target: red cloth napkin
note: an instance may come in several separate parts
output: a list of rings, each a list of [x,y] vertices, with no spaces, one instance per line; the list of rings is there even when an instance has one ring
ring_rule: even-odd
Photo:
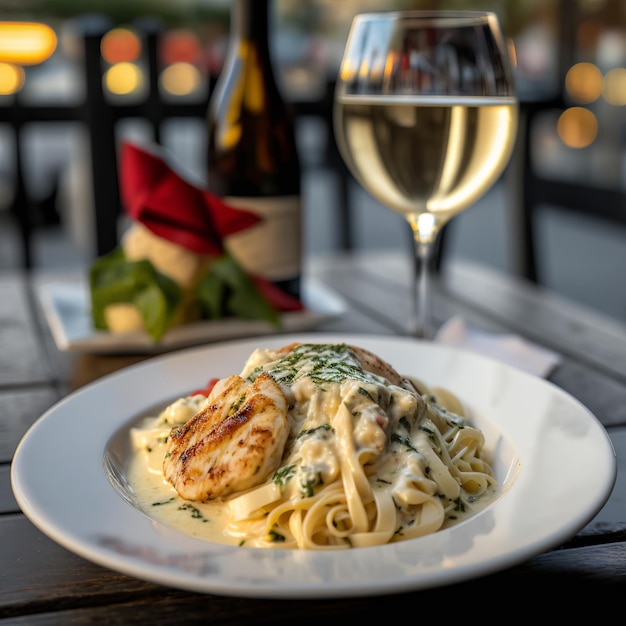
[[[129,216],[144,225],[155,234],[198,254],[219,256],[224,252],[223,239],[228,235],[247,229],[261,220],[256,214],[228,206],[219,197],[188,182],[170,168],[162,158],[130,143],[125,143],[122,147],[120,161],[120,190],[122,202]]]
[[[224,240],[227,236],[249,228],[259,222],[263,218],[251,212],[229,206],[217,196],[186,181],[159,156],[126,141],[122,146],[120,160],[120,192],[123,205],[128,215],[134,220],[140,222],[155,234],[195,253],[218,257],[225,253]],[[279,311],[298,311],[304,308],[302,302],[281,290],[269,280],[252,274],[252,279],[264,298]]]

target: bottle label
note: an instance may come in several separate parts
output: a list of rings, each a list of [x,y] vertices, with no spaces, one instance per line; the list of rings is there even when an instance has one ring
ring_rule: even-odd
[[[229,250],[247,272],[258,275],[273,281],[283,281],[298,277],[301,272],[301,209],[299,196],[257,198],[245,197],[227,197],[223,199],[228,205],[255,213],[261,217],[262,221],[250,228],[227,237],[226,244]]]

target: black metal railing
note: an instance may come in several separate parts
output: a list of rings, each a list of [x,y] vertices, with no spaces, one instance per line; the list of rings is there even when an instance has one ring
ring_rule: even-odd
[[[7,124],[14,130],[15,192],[10,209],[19,228],[22,253],[21,265],[28,270],[33,267],[32,238],[36,223],[33,199],[26,185],[22,131],[26,125],[35,122],[81,122],[87,130],[90,146],[90,165],[93,183],[94,251],[99,256],[112,250],[118,243],[118,219],[121,213],[118,182],[116,126],[122,119],[137,118],[149,121],[155,143],[160,143],[162,123],[173,118],[204,118],[208,101],[216,77],[210,77],[206,97],[200,101],[180,103],[165,101],[161,96],[158,84],[159,68],[158,50],[161,27],[150,20],[140,22],[137,29],[142,38],[146,53],[148,80],[147,95],[141,102],[130,104],[111,102],[104,91],[101,41],[108,29],[101,21],[86,20],[81,36],[84,46],[83,76],[85,87],[85,99],[77,105],[28,105],[15,98],[11,104],[0,106],[0,124]],[[520,103],[524,122],[517,146],[519,168],[515,170],[519,225],[516,244],[521,252],[521,260],[517,264],[518,273],[536,282],[541,282],[534,231],[537,213],[545,203],[620,224],[626,225],[626,195],[623,189],[605,189],[578,182],[549,180],[536,171],[531,161],[531,127],[537,113],[547,109],[564,108],[562,97],[558,93],[554,98]],[[313,116],[323,120],[326,131],[326,150],[321,165],[332,169],[338,176],[336,228],[339,249],[349,250],[354,246],[349,186],[352,178],[339,155],[332,130],[332,101],[335,83],[329,79],[318,98],[292,101],[297,116]],[[444,249],[443,236],[437,254],[437,266],[441,265]]]
[[[23,104],[17,96],[10,105],[0,106],[0,124],[9,124],[14,134],[15,190],[10,210],[18,226],[22,252],[21,265],[27,269],[33,268],[32,236],[37,222],[34,203],[25,181],[26,166],[23,148],[23,131],[26,125],[36,122],[81,122],[87,130],[90,150],[94,219],[94,252],[98,256],[111,251],[118,243],[118,219],[121,213],[118,180],[118,165],[115,127],[121,120],[136,118],[148,121],[151,128],[154,142],[160,143],[163,123],[171,118],[204,118],[211,92],[215,84],[216,76],[209,76],[206,96],[198,101],[177,103],[163,100],[158,83],[159,69],[158,46],[162,32],[158,25],[144,19],[137,28],[144,45],[148,79],[147,93],[141,101],[136,103],[111,102],[104,90],[101,42],[108,29],[98,20],[95,25],[87,19],[81,37],[84,49],[82,78],[85,86],[85,99],[77,105],[39,105]],[[330,122],[332,102],[333,84],[330,80],[319,98],[292,102],[296,116],[313,116],[324,120],[327,134],[326,149],[322,165],[335,169],[339,177],[337,190],[339,206],[345,208],[337,214],[338,245],[346,250],[352,246],[349,224],[348,187],[349,175],[337,152]]]

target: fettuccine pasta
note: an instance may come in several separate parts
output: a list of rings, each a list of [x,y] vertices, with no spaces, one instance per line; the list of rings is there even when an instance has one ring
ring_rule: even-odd
[[[132,433],[139,460],[134,476],[151,471],[171,501],[158,494],[159,512],[183,511],[188,522],[208,521],[209,533],[193,532],[210,540],[256,547],[328,550],[364,547],[411,539],[433,533],[474,513],[494,496],[498,485],[485,446],[484,434],[470,424],[463,404],[453,393],[398,374],[390,365],[365,350],[344,344],[295,344],[279,350],[255,350],[239,374],[218,382],[207,398],[200,395],[181,398]]]

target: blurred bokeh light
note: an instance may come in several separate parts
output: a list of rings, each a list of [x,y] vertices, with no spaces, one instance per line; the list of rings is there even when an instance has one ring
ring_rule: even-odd
[[[617,106],[626,106],[626,68],[615,68],[606,73],[604,78],[603,91],[603,97],[609,104]]]
[[[144,81],[143,72],[140,67],[133,63],[127,62],[121,62],[113,65],[106,71],[104,79],[106,87],[112,94],[119,95],[127,95],[138,91],[143,87]]]
[[[182,29],[177,29],[166,32],[162,37],[160,53],[162,62],[166,65],[181,63],[195,64],[200,60],[202,53],[202,47],[198,39],[195,34],[188,30]]]
[[[596,116],[590,111],[583,107],[572,107],[567,109],[559,116],[557,124],[557,132],[562,142],[568,147],[577,149],[584,148],[592,144],[597,135],[598,129],[598,124]]]
[[[15,93],[20,90],[24,83],[24,71],[22,67],[11,63],[0,62],[0,95],[9,95]]]
[[[202,77],[199,71],[193,64],[185,62],[178,62],[170,65],[162,72],[160,78],[161,88],[166,92],[172,95],[179,96],[184,96],[189,95],[196,91],[201,85],[202,81]]]
[[[594,64],[587,62],[581,62],[572,66],[567,73],[565,79],[565,86],[568,94],[573,101],[582,104],[587,104],[595,101],[601,96],[603,81],[602,74],[599,68]]]
[[[101,42],[101,52],[102,56],[107,62],[111,64],[136,61],[139,57],[141,53],[141,42],[136,33],[127,28],[119,27],[111,30],[104,35]]]
[[[38,64],[48,59],[55,51],[57,44],[57,37],[53,29],[49,26],[44,24],[28,22],[0,22],[0,61],[28,65]]]

